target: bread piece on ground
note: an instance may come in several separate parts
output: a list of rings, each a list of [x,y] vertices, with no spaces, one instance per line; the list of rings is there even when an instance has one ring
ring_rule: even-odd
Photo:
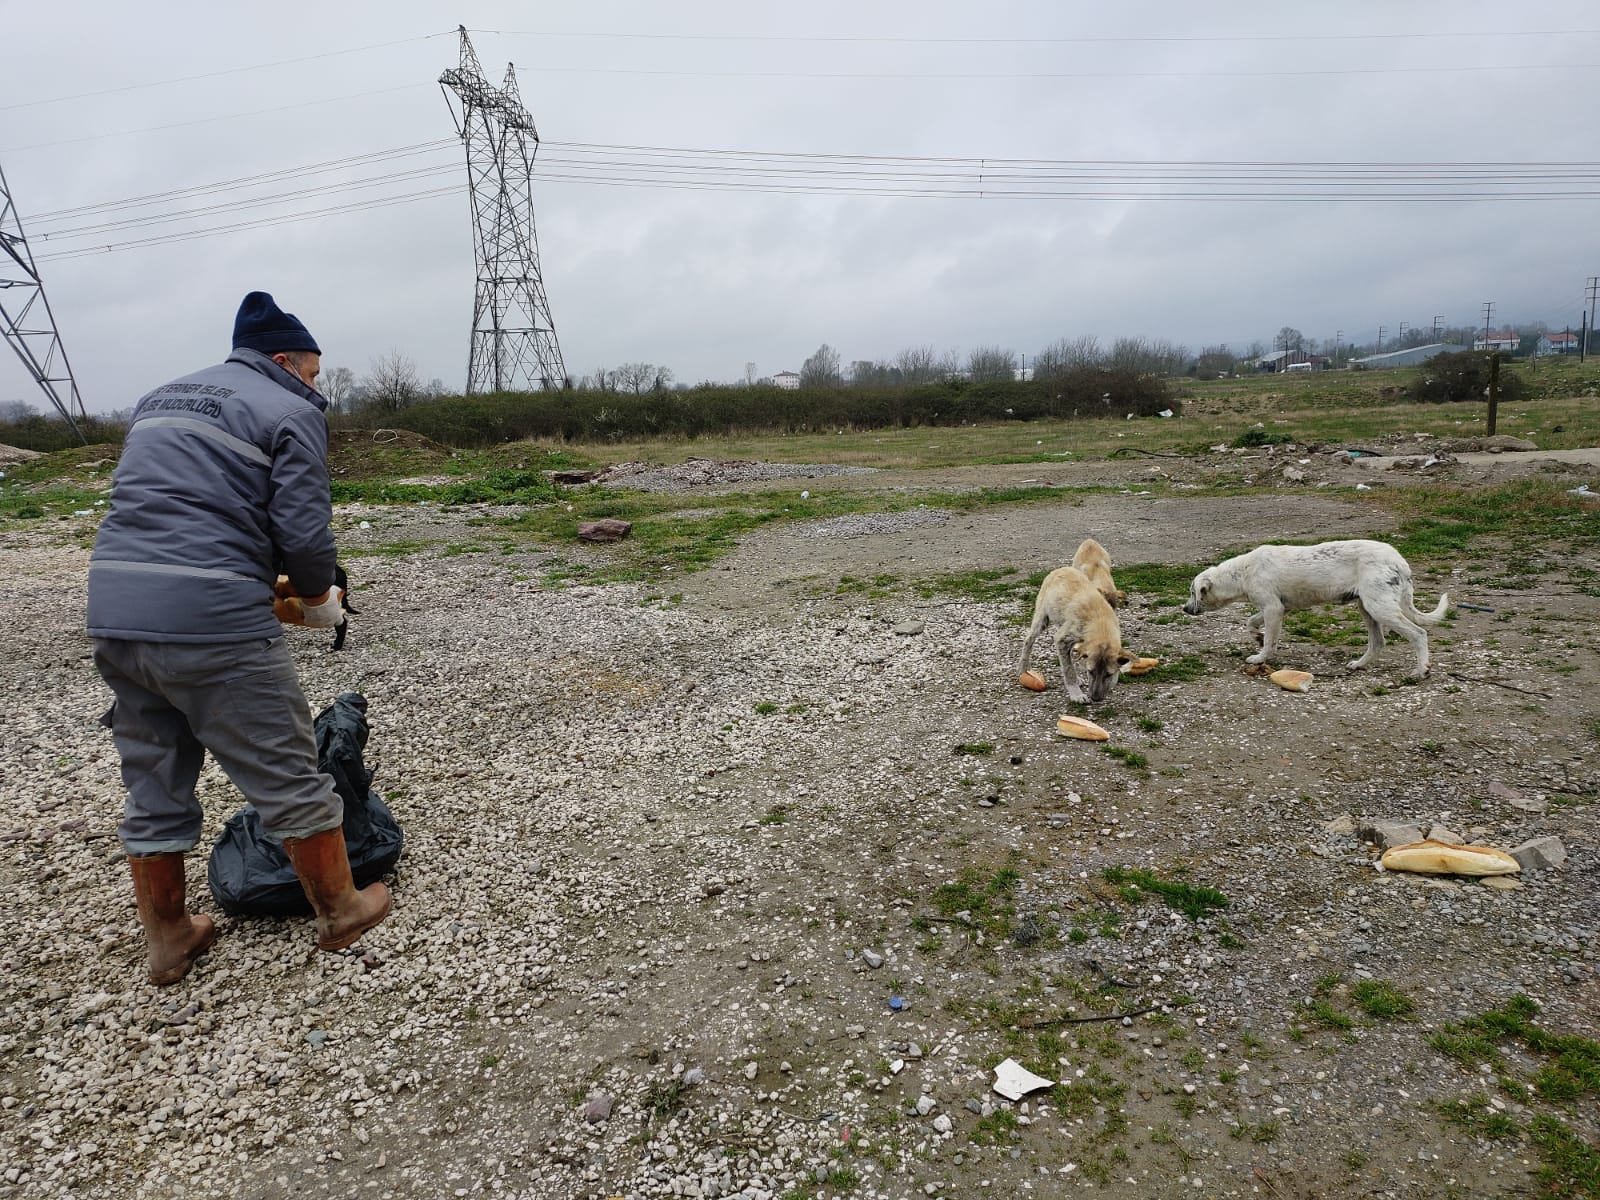
[[[1064,714],[1058,717],[1057,731],[1065,736],[1079,740],[1100,741],[1109,740],[1110,735],[1105,729],[1086,719]]]
[[[1489,847],[1458,845],[1431,840],[1389,848],[1379,860],[1385,869],[1434,874],[1449,874],[1480,877],[1518,873],[1521,865],[1507,852]]]

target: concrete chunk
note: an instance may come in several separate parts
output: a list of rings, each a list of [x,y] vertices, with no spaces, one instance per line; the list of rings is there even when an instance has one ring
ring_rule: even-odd
[[[1362,817],[1358,822],[1358,834],[1364,842],[1370,842],[1385,850],[1398,846],[1412,844],[1424,840],[1423,833],[1418,825],[1394,820]]]

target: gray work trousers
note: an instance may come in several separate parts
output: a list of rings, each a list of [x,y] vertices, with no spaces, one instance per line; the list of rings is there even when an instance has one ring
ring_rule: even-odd
[[[202,811],[194,792],[206,750],[259,814],[264,831],[276,837],[302,838],[342,824],[342,804],[329,777],[319,771],[312,718],[283,637],[228,643],[169,643],[93,638],[95,664],[116,699],[103,721],[112,731],[127,792],[124,817],[117,830],[127,853],[141,855],[191,850],[202,832]]]

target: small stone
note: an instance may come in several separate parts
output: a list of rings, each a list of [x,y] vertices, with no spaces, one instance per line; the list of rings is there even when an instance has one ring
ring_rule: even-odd
[[[725,893],[727,889],[726,881],[716,878],[703,881],[701,888],[702,894],[706,897],[713,897]]]
[[[1323,827],[1325,832],[1337,834],[1350,834],[1356,832],[1356,824],[1354,819],[1350,814],[1346,813],[1340,815],[1325,823]]]
[[[305,1039],[308,1044],[315,1047],[320,1047],[326,1042],[329,1036],[329,1031],[313,1029],[309,1031],[305,1034]]]
[[[1427,839],[1454,845],[1464,844],[1464,840],[1461,836],[1442,824],[1436,823],[1430,826],[1427,835]]]
[[[759,1069],[757,1061],[750,1061],[745,1064],[743,1068],[744,1077],[748,1080],[754,1080],[757,1076]]]
[[[894,626],[892,632],[899,636],[913,636],[923,633],[925,626],[923,621],[913,619],[901,622]]]
[[[1525,870],[1556,869],[1564,868],[1567,856],[1564,846],[1558,837],[1545,836],[1533,839],[1513,848],[1509,852]]]
[[[932,1123],[935,1130],[941,1134],[949,1134],[953,1129],[953,1122],[949,1115],[942,1113],[935,1117]]]
[[[1424,840],[1422,830],[1415,824],[1386,819],[1360,818],[1356,830],[1363,841],[1374,843],[1381,849],[1389,849],[1396,846],[1412,844]]]
[[[1524,885],[1521,881],[1513,876],[1494,876],[1482,877],[1480,881],[1483,886],[1496,890],[1506,891],[1523,889]]]
[[[924,1094],[919,1095],[915,1103],[915,1110],[918,1116],[927,1116],[936,1107],[936,1103],[930,1095]]]
[[[688,1086],[697,1086],[705,1082],[706,1074],[703,1068],[697,1066],[689,1069],[683,1074],[683,1082]]]
[[[576,531],[580,540],[597,543],[616,542],[628,536],[632,526],[631,522],[609,518],[604,518],[591,522],[580,522]]]
[[[599,1124],[608,1120],[611,1114],[614,1102],[614,1098],[607,1094],[599,1093],[590,1097],[583,1108],[583,1120],[590,1124]]]
[[[862,957],[869,968],[876,969],[881,968],[885,961],[884,956],[873,950],[862,950]]]
[[[978,1100],[972,1099],[965,1100],[964,1106],[967,1110],[975,1115],[982,1115],[983,1106]]]

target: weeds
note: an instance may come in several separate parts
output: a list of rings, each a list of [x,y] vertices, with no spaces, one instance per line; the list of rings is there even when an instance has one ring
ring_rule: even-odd
[[[1196,922],[1210,915],[1212,910],[1227,907],[1230,900],[1222,893],[1214,889],[1182,882],[1174,882],[1160,879],[1150,871],[1114,866],[1105,869],[1102,873],[1103,879],[1119,888],[1124,899],[1131,903],[1140,903],[1144,891],[1160,897],[1168,905]]]

